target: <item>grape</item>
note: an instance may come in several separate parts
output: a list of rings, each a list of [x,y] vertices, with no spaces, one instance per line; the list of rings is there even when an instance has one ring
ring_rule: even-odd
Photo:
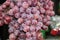
[[[32,3],[32,1],[30,0],[28,0],[28,4],[31,5]]]
[[[51,1],[49,1],[48,4],[50,6],[54,6],[54,3]]]
[[[37,25],[38,26],[42,27],[43,25],[43,23],[42,22],[38,22]]]
[[[51,13],[50,9],[49,11],[48,9],[46,12],[46,15],[50,15]]]
[[[37,9],[36,7],[32,7],[32,13],[36,13]]]
[[[7,14],[13,16],[14,14],[13,13],[13,9],[10,9]]]
[[[43,40],[42,33],[38,33],[37,37],[38,39],[38,40],[42,39],[40,40]]]
[[[14,7],[14,3],[12,1],[10,4],[10,8],[13,8]]]
[[[13,33],[17,36],[18,36],[19,32],[19,30],[17,30]]]
[[[42,29],[40,28],[42,27],[38,26],[36,27],[36,31],[38,31]]]
[[[7,5],[2,5],[2,9],[3,7],[5,10],[6,6]]]
[[[52,11],[53,10],[53,6],[50,6],[49,9],[50,10]]]
[[[45,4],[44,6],[45,10],[48,10],[49,9],[49,5]]]
[[[17,21],[19,22],[17,23],[22,23],[23,22],[23,18],[19,18]]]
[[[34,15],[30,14],[31,15],[27,14],[27,19],[31,19],[30,20],[34,17],[32,16]]]
[[[32,40],[37,40],[36,37],[32,37]]]
[[[38,19],[39,18],[39,14],[34,14],[34,19]]]
[[[30,25],[31,23],[31,21],[29,20],[25,22],[26,25]]]
[[[15,13],[14,17],[15,15],[15,18],[19,18],[20,17],[20,13]]]
[[[38,21],[42,22],[43,20],[41,16],[39,16]]]
[[[26,18],[27,16],[27,14],[26,13],[22,13],[21,16],[22,18]]]
[[[45,9],[44,8],[40,8],[41,13],[45,13]]]
[[[34,25],[32,25],[30,27],[30,31],[32,32],[36,30],[34,29],[36,29]]]
[[[25,39],[27,40],[32,40],[32,37],[28,38]]]
[[[13,33],[9,35],[9,40],[15,40],[16,38],[16,37]]]
[[[37,9],[36,14],[40,14],[40,11],[38,10]]]
[[[12,18],[9,16],[5,16],[4,18],[5,18],[4,22],[6,23],[4,24],[9,24],[11,22]]]
[[[0,7],[0,11],[4,10],[3,9],[1,5]]]
[[[43,21],[43,23],[47,22],[47,18],[44,18]]]
[[[37,24],[37,20],[32,20],[32,24],[36,24],[35,25]]]
[[[17,30],[19,28],[19,24],[17,23],[15,23],[14,26]]]
[[[36,4],[39,6],[41,6],[41,3],[39,2]]]
[[[6,1],[5,4],[7,6],[11,5],[10,4],[10,1]]]
[[[19,29],[21,32],[23,29],[23,27],[21,25]]]
[[[30,31],[29,30],[29,26],[24,26],[24,30],[23,28],[24,32]]]
[[[19,12],[19,10],[18,6],[14,6],[13,11],[15,13]]]
[[[54,16],[55,14],[55,12],[53,11],[51,11],[50,16]]]
[[[35,37],[36,37],[36,32],[31,32],[32,36]]]
[[[13,33],[14,32],[14,28],[12,27],[10,27],[8,31],[10,32],[8,33]]]
[[[21,24],[23,27],[27,25],[23,23]]]
[[[24,8],[28,8],[29,6],[29,4],[27,2],[23,2],[22,7]]]
[[[50,25],[51,23],[51,21],[47,21],[46,24],[46,25]]]
[[[20,7],[21,5],[20,1],[19,3],[18,1],[17,6]]]
[[[22,39],[26,38],[25,37],[25,35],[22,31],[22,34],[21,32],[19,37]]]
[[[20,7],[20,12],[24,12],[26,10],[22,7]]]
[[[31,13],[31,8],[27,8],[26,11],[27,13]]]
[[[44,25],[43,26],[43,30],[48,30],[48,27]]]
[[[26,32],[26,37],[29,38],[31,37],[31,33],[30,32]]]
[[[48,21],[51,20],[50,16],[48,14],[46,17]]]

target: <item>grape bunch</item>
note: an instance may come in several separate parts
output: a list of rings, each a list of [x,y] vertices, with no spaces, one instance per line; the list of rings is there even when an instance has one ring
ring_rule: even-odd
[[[41,34],[40,30],[47,30],[49,25],[51,24],[51,17],[55,15],[54,11],[53,10],[54,3],[50,0],[5,0],[7,1],[3,3],[0,7],[0,26],[2,26],[4,24],[8,24],[9,26],[9,30],[8,31],[10,35],[9,36],[9,40],[43,40],[42,34]]]

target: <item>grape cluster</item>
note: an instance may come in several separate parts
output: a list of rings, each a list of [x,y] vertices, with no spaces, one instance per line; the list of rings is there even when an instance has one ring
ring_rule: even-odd
[[[6,2],[1,5],[0,8],[0,26],[2,26],[5,22],[5,24],[9,24],[9,30],[8,30],[10,35],[9,36],[9,40],[43,40],[42,34],[41,34],[40,30],[47,30],[49,25],[51,24],[51,17],[55,15],[54,11],[53,10],[54,3],[50,0],[6,0]]]

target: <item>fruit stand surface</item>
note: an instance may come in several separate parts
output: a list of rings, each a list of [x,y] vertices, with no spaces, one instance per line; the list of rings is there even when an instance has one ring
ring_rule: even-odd
[[[44,40],[60,40],[60,36],[49,36]]]

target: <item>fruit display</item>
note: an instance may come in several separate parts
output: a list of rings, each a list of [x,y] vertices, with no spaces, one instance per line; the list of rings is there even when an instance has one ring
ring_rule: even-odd
[[[60,16],[59,16],[55,15],[57,16],[52,17],[52,22],[51,26],[52,30],[51,29],[51,34],[55,36],[58,35],[60,35]]]
[[[0,7],[0,26],[3,26],[5,24],[9,25],[9,27],[8,31],[10,35],[9,36],[9,40],[43,40],[42,33],[41,34],[40,30],[48,30],[48,27],[51,23],[51,17],[55,15],[54,11],[53,10],[54,2],[53,2],[50,0],[5,0],[7,1],[3,3]]]

